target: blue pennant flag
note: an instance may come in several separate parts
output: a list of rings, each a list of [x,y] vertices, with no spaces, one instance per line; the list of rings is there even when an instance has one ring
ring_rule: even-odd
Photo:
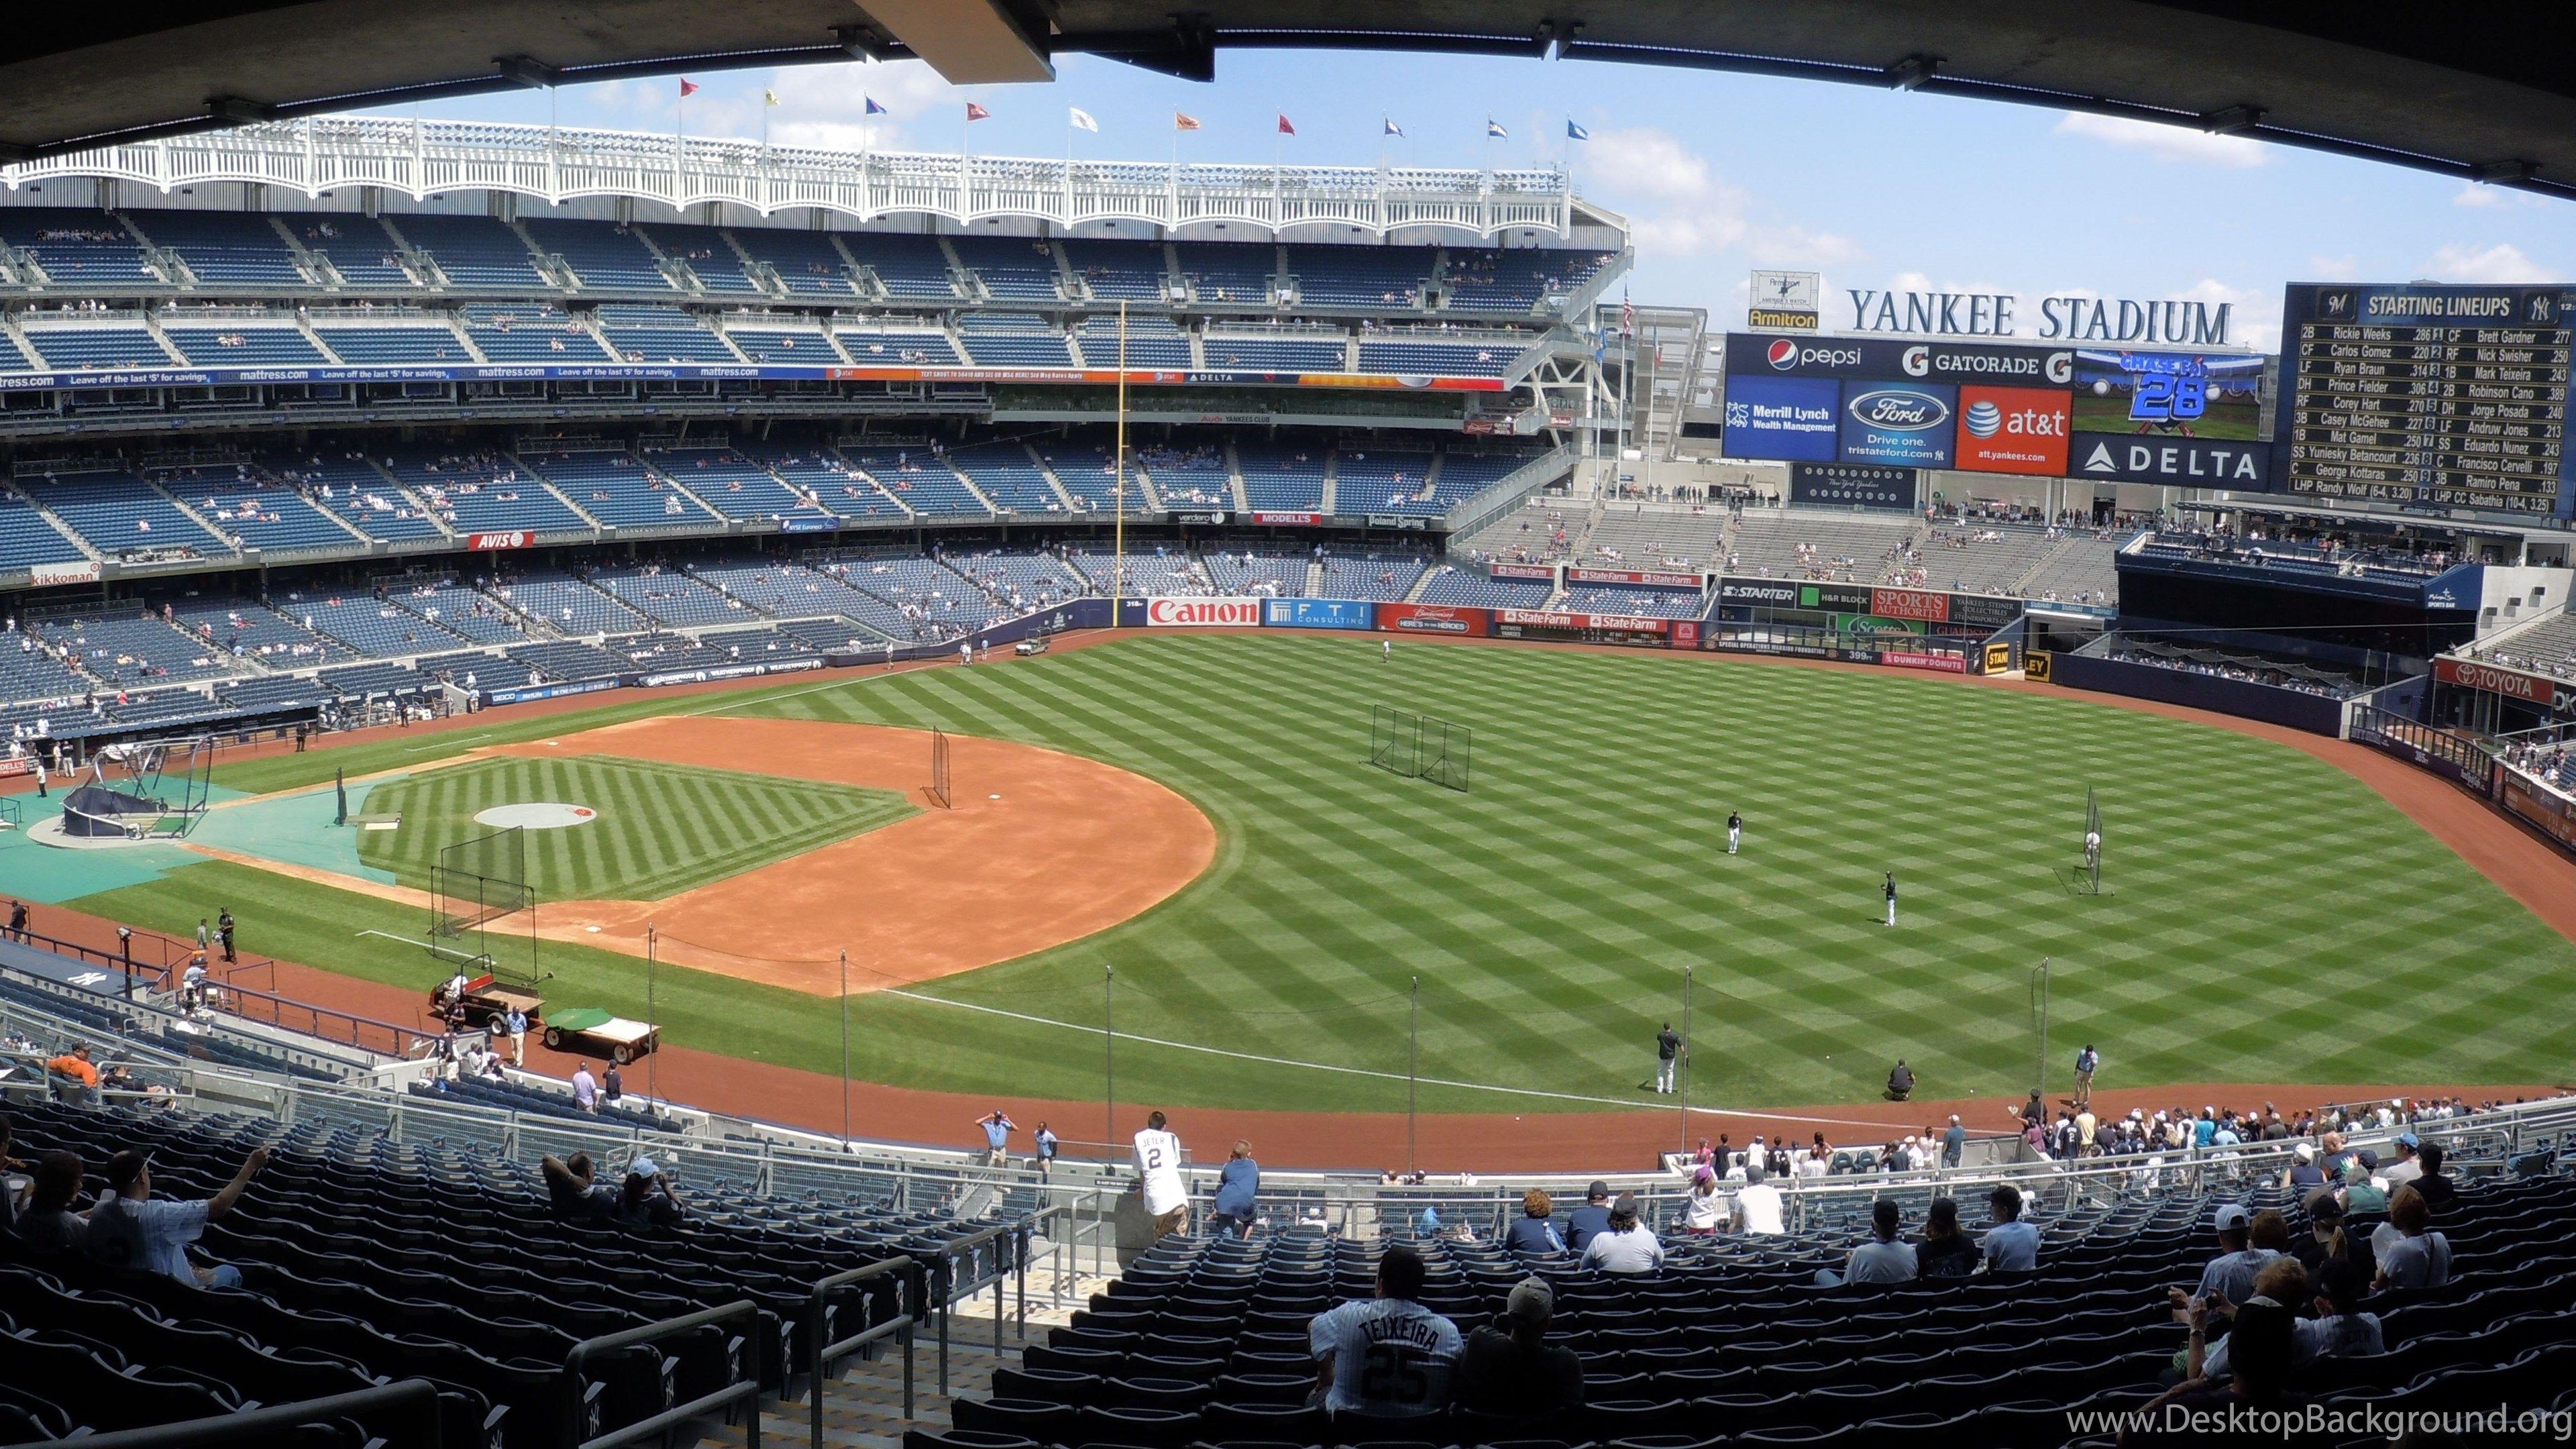
[[[1566,134],[1568,139],[1578,141],[1588,141],[1589,137],[1588,130],[1569,118],[1566,127]]]
[[[1383,117],[1383,135],[1403,137],[1405,133],[1398,124],[1393,121],[1391,117]]]
[[[863,96],[864,104],[864,115],[890,114],[887,108],[870,97]]]
[[[1508,133],[1504,126],[1495,120],[1487,118],[1485,134],[1490,138],[1508,138]]]

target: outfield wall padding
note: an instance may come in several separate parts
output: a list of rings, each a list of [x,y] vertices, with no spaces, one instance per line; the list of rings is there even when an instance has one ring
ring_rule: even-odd
[[[2337,699],[2220,677],[2069,652],[2054,657],[2054,682],[2060,686],[2159,701],[2269,722],[2330,737],[2340,737],[2344,706]]]

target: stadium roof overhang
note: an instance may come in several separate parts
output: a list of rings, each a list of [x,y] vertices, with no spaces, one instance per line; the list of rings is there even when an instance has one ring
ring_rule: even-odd
[[[198,4],[52,7],[17,17],[0,44],[0,159],[18,159],[235,123],[515,87],[733,67],[920,56],[960,83],[1045,79],[1057,54],[1097,53],[1187,77],[1211,79],[1222,47],[1325,47],[1562,56],[1813,78],[2088,111],[2245,135],[2576,198],[2576,69],[2563,64],[2571,22],[2563,6],[2504,0],[2456,7],[2355,0],[2340,4],[2257,5],[2239,0],[1803,0],[1419,0],[1398,8],[1367,0],[1095,0],[764,0],[714,7],[697,0],[588,0],[556,5],[480,0],[401,6],[378,0],[199,0]]]

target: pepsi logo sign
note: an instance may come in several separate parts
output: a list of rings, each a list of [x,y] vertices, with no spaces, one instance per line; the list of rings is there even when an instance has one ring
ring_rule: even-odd
[[[1871,427],[1904,432],[1927,431],[1941,427],[1950,418],[1950,409],[1939,399],[1926,392],[1912,389],[1875,389],[1855,395],[1848,404],[1851,417]]]
[[[1794,341],[1787,339],[1777,339],[1770,344],[1767,351],[1767,360],[1774,369],[1785,371],[1796,366],[1799,349]]]
[[[1764,358],[1774,370],[1785,372],[1804,369],[1847,369],[1862,366],[1862,352],[1858,344],[1832,345],[1801,345],[1792,339],[1780,338],[1768,343]]]

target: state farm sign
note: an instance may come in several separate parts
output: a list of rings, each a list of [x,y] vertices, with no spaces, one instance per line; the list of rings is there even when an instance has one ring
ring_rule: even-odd
[[[468,542],[469,549],[475,551],[491,551],[523,549],[532,546],[533,534],[527,531],[505,531],[501,532],[483,532],[470,535]]]
[[[1161,627],[1253,627],[1261,624],[1262,600],[1248,597],[1152,597],[1147,600],[1147,625]]]
[[[2547,708],[2555,704],[2556,688],[2549,680],[2485,664],[2446,657],[2435,661],[2436,678],[2442,682],[2503,695]]]

